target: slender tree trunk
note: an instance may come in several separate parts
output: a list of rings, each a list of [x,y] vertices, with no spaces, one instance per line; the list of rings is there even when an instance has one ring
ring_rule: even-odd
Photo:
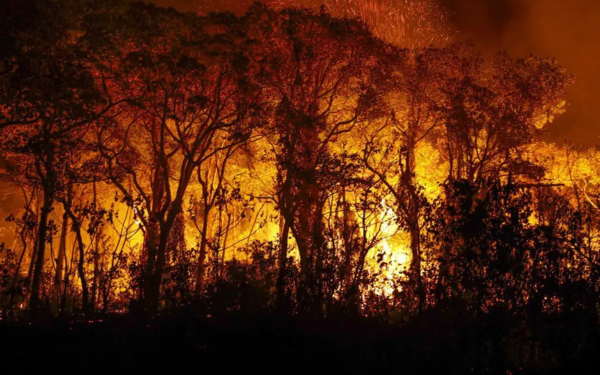
[[[10,285],[9,294],[9,299],[7,303],[4,307],[2,312],[2,316],[5,320],[7,317],[7,311],[12,308],[14,302],[14,298],[16,294],[16,288],[21,267],[24,256],[27,250],[27,242],[25,236],[26,226],[24,225],[20,232],[20,236],[23,246],[22,252],[18,262]]]
[[[39,317],[42,305],[40,299],[40,292],[43,269],[45,261],[45,250],[47,239],[48,223],[47,223],[49,215],[52,209],[53,199],[50,193],[45,189],[43,201],[43,205],[41,209],[40,218],[38,228],[36,250],[35,265],[33,271],[32,283],[30,301],[30,308],[32,313],[32,317]]]
[[[30,257],[29,261],[28,272],[26,278],[26,285],[29,292],[30,294],[32,289],[33,274],[35,266],[36,261],[37,245],[37,232],[36,234],[36,238],[33,239],[32,244]]]
[[[85,244],[81,233],[82,227],[80,220],[74,213],[71,208],[72,202],[72,184],[68,188],[68,199],[60,201],[63,205],[65,212],[71,220],[72,224],[72,229],[75,234],[78,251],[79,254],[77,264],[77,271],[80,279],[82,296],[82,311],[87,318],[91,313],[89,302],[89,290],[85,272]],[[65,291],[66,289],[66,282],[69,278],[65,277]],[[66,254],[65,259],[66,261]]]
[[[54,279],[53,298],[53,306],[55,309],[57,314],[60,314],[59,307],[60,307],[61,291],[61,284],[63,272],[64,263],[66,254],[66,242],[69,217],[65,210],[62,216],[62,223],[61,230],[59,247],[56,262],[56,270]]]
[[[92,247],[93,255],[93,277],[91,289],[91,293],[90,308],[92,313],[96,310],[97,298],[99,292],[100,270],[100,243],[101,227],[98,223],[98,227],[94,228],[94,233],[94,246]],[[97,199],[96,184],[94,181],[93,186],[93,195],[94,209],[97,209]]]
[[[411,226],[410,231],[411,264],[410,266],[412,275],[415,279],[417,291],[419,305],[418,310],[419,312],[423,311],[425,304],[425,292],[424,287],[422,282],[421,269],[421,262],[420,227],[418,223],[418,216],[414,222]]]
[[[63,207],[63,213],[59,247],[56,262],[56,270],[54,280],[54,304],[58,314],[62,313],[60,307],[61,291],[61,283],[63,276],[63,271],[66,258],[66,249],[67,239],[69,220],[69,216],[64,204]],[[72,202],[72,185],[69,185],[67,193],[67,206],[70,206]]]
[[[425,303],[425,292],[422,281],[421,270],[421,240],[420,242],[421,227],[419,222],[420,218],[421,203],[415,180],[415,157],[414,153],[416,147],[415,136],[411,135],[407,144],[408,151],[406,151],[404,165],[401,164],[402,175],[401,180],[404,185],[404,189],[408,192],[409,202],[407,203],[408,207],[408,213],[406,218],[409,225],[410,239],[411,259],[410,270],[415,281],[418,301],[418,311],[420,312],[424,309]]]
[[[81,229],[78,222],[74,220],[74,226],[77,242],[78,243],[79,257],[77,267],[78,272],[80,279],[82,291],[82,310],[85,316],[89,316],[91,312],[89,304],[89,294],[87,282],[85,274],[85,245],[81,233]]]
[[[65,311],[66,307],[67,297],[66,299],[68,289],[70,282],[70,277],[71,267],[70,267],[68,262],[65,262],[64,276],[62,284],[62,297],[60,305],[60,309],[61,311]],[[71,251],[71,266],[72,264],[75,248],[75,244],[74,244]],[[67,258],[65,255],[65,260],[67,260]]]
[[[38,229],[32,239],[32,244],[30,257],[28,271],[26,278],[26,282],[25,282],[28,292],[31,293],[32,287],[33,274],[35,266],[35,262],[37,249],[37,239],[39,231],[39,221],[38,224]],[[39,200],[39,196],[36,202],[36,206],[35,217],[38,218],[41,216]]]
[[[206,258],[207,240],[208,230],[209,210],[205,207],[204,213],[202,229],[201,236],[201,240],[199,252],[198,266],[197,270],[196,291],[199,294],[202,290],[204,281],[205,267]]]
[[[346,193],[345,188],[341,192],[341,196],[338,202],[338,206],[341,207],[342,213],[342,235],[344,250],[344,256],[340,273],[340,282],[347,293],[345,294],[348,296],[349,287],[350,287],[352,272],[351,273],[352,261],[355,251],[355,246],[354,237],[356,226],[354,221],[351,216],[351,212],[348,204],[346,200]]]
[[[277,303],[279,309],[284,309],[286,304],[285,289],[285,278],[287,271],[287,263],[289,235],[290,228],[288,223],[281,217],[280,232],[280,250],[278,256],[278,261],[279,265],[278,276],[276,283]]]
[[[220,277],[222,277],[222,272],[223,272],[226,255],[228,239],[229,237],[229,233],[231,229],[231,214],[229,211],[227,214],[227,223],[226,227],[223,241],[221,258],[220,273]]]
[[[91,288],[90,301],[90,310],[93,312],[96,308],[97,297],[99,288],[100,272],[100,262],[98,248],[98,241],[95,240],[95,244],[92,248],[93,252],[93,275]],[[96,236],[98,235],[96,232]]]

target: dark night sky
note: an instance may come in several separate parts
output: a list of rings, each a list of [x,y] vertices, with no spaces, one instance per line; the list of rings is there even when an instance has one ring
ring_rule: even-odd
[[[569,106],[567,112],[551,126],[551,139],[560,142],[566,139],[589,145],[600,144],[600,44],[598,40],[600,36],[600,1],[596,0],[436,0],[447,10],[449,19],[459,35],[472,39],[483,49],[489,51],[507,50],[513,56],[524,57],[532,53],[544,57],[555,57],[576,79],[576,85],[571,88],[568,100]],[[182,11],[213,10],[231,10],[240,14],[252,0],[150,0],[156,4],[172,6]],[[296,0],[298,5],[311,5],[320,4],[321,0]]]

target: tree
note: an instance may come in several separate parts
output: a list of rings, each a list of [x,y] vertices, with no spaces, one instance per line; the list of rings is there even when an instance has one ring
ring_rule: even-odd
[[[301,267],[301,284],[298,297],[302,309],[312,314],[319,313],[323,299],[323,262],[327,257],[323,215],[324,206],[332,189],[351,176],[351,168],[343,158],[335,155],[333,144],[352,131],[358,123],[368,121],[377,116],[376,109],[381,95],[378,80],[383,80],[386,68],[385,59],[388,47],[374,38],[361,22],[335,19],[323,12],[315,14],[305,9],[291,9],[278,12],[256,5],[248,13],[245,18],[249,28],[248,35],[269,48],[260,48],[253,55],[261,69],[260,77],[265,82],[267,99],[273,118],[269,126],[273,139],[273,150],[278,167],[276,202],[283,218],[281,266],[286,266],[288,230],[292,233],[299,250]]]
[[[67,171],[71,162],[80,153],[86,150],[82,143],[92,124],[111,104],[106,102],[94,84],[93,75],[80,47],[81,14],[85,8],[78,2],[67,3],[59,0],[42,3],[30,1],[18,6],[13,2],[4,3],[9,8],[2,12],[11,14],[9,20],[19,20],[27,13],[26,20],[45,20],[41,22],[18,24],[7,33],[12,51],[2,63],[6,69],[2,75],[3,85],[0,109],[0,123],[2,134],[1,148],[9,158],[24,158],[20,162],[26,167],[22,171],[31,184],[39,188],[43,195],[43,201],[39,218],[36,248],[36,260],[32,280],[30,308],[35,313],[40,311],[40,283],[46,257],[45,248],[49,240],[48,225],[49,216],[57,196],[69,184]]]
[[[145,232],[144,298],[148,311],[156,311],[159,302],[161,281],[166,259],[167,243],[177,216],[182,212],[185,195],[194,173],[210,167],[208,161],[219,152],[237,147],[249,138],[251,127],[249,123],[257,109],[254,103],[257,95],[251,79],[247,75],[247,66],[240,49],[240,41],[230,27],[234,29],[236,20],[232,17],[200,18],[193,15],[180,15],[172,10],[161,10],[151,6],[136,5],[123,15],[124,37],[114,41],[117,66],[110,65],[111,58],[101,68],[102,76],[116,96],[128,101],[128,105],[120,108],[115,116],[115,121],[108,121],[98,129],[98,147],[107,164],[111,180],[135,211]],[[133,190],[123,183],[131,180]],[[147,30],[155,31],[147,35]]]
[[[458,43],[443,50],[438,63],[447,66],[441,70],[443,82],[441,89],[442,96],[437,107],[444,117],[444,126],[440,136],[444,139],[440,151],[450,167],[448,177],[455,180],[466,179],[471,182],[482,183],[486,180],[513,175],[532,176],[541,172],[524,162],[522,155],[524,146],[532,142],[534,136],[540,133],[563,109],[566,90],[572,83],[572,79],[555,60],[533,57],[515,60],[501,53],[486,60],[475,52],[472,46]]]
[[[443,118],[436,109],[440,98],[437,78],[440,73],[435,60],[436,49],[426,49],[421,51],[404,51],[395,57],[394,83],[393,88],[386,98],[390,111],[388,116],[380,122],[375,123],[361,132],[363,136],[361,158],[366,168],[372,173],[391,199],[398,224],[409,232],[411,256],[410,277],[416,284],[419,312],[425,307],[425,292],[421,277],[421,242],[423,219],[429,204],[425,195],[416,172],[418,147],[428,140],[428,136],[443,124]],[[432,160],[436,155],[428,155]]]

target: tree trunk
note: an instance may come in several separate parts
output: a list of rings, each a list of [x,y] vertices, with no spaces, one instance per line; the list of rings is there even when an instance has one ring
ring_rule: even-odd
[[[200,293],[203,287],[205,270],[206,254],[207,243],[208,227],[208,209],[205,208],[204,213],[202,230],[201,235],[201,240],[199,252],[198,265],[197,272],[196,289],[196,293]]]
[[[410,268],[416,283],[417,292],[419,305],[418,310],[420,312],[424,310],[425,304],[425,292],[422,281],[421,270],[420,236],[420,227],[418,223],[418,216],[415,222],[411,226],[410,233],[411,263]]]
[[[73,225],[77,240],[79,253],[79,257],[77,266],[78,272],[80,279],[82,291],[82,311],[85,317],[90,315],[91,311],[89,305],[89,294],[85,272],[85,245],[82,238],[80,224],[72,217],[73,221]]]
[[[45,249],[47,240],[48,222],[48,217],[52,209],[53,199],[51,193],[44,191],[43,205],[41,209],[37,238],[36,249],[36,258],[33,272],[30,302],[31,316],[35,318],[40,316],[42,306],[40,302],[40,290],[44,264],[45,262]]]
[[[13,304],[16,293],[16,288],[18,280],[19,274],[24,257],[27,250],[27,243],[25,235],[26,231],[26,225],[24,225],[20,232],[19,236],[21,239],[23,246],[22,252],[18,262],[10,285],[9,294],[9,299],[6,305],[4,306],[2,314],[2,318],[6,320],[8,310],[12,309]]]
[[[33,236],[28,271],[25,282],[26,287],[29,293],[31,292],[32,288],[32,284],[37,248],[37,239],[39,231],[39,224],[38,226],[38,232]],[[35,218],[37,219],[41,216],[40,209],[39,199],[37,199],[36,202]]]
[[[66,254],[66,240],[69,217],[65,209],[62,218],[62,223],[61,230],[59,247],[56,262],[56,270],[54,279],[53,298],[53,306],[55,309],[57,314],[60,314],[61,285],[63,270]]]
[[[285,276],[287,272],[287,263],[289,231],[290,229],[289,225],[282,217],[281,220],[280,243],[280,250],[278,256],[278,261],[279,265],[278,276],[276,283],[277,303],[279,309],[282,310],[284,309],[286,304],[285,289]]]
[[[153,293],[154,289],[154,277],[156,261],[156,255],[159,251],[160,239],[160,231],[156,222],[151,222],[147,229],[145,245],[146,255],[146,262],[144,271],[142,273],[142,289],[143,293],[142,298],[143,298],[142,305],[148,310],[153,310],[154,306],[153,306],[157,301],[156,297]]]
[[[425,306],[425,292],[422,281],[421,270],[421,245],[420,237],[421,227],[419,222],[421,207],[420,197],[417,188],[415,180],[415,153],[416,143],[413,135],[407,143],[408,149],[405,155],[405,162],[401,168],[403,171],[401,178],[410,199],[408,203],[408,214],[407,221],[409,225],[410,237],[411,260],[410,269],[416,284],[418,303],[418,311],[422,312]]]
[[[222,277],[222,273],[223,271],[226,258],[226,253],[228,246],[227,246],[229,235],[231,228],[231,214],[229,211],[227,214],[227,223],[223,241],[221,259],[220,273],[220,277]]]
[[[180,210],[172,207],[165,222],[158,225],[158,233],[154,233],[154,238],[158,239],[158,243],[153,244],[154,248],[149,248],[155,255],[153,260],[147,262],[154,267],[148,267],[146,277],[147,281],[145,293],[145,307],[150,314],[157,313],[160,302],[160,294],[163,274],[166,261],[166,257],[168,244],[170,233],[173,227],[176,217]],[[176,208],[177,203],[173,204]]]
[[[100,272],[99,245],[98,247],[98,233],[96,233],[95,243],[92,248],[93,254],[93,275],[91,288],[90,303],[90,310],[93,312],[96,308],[97,297],[99,288]]]
[[[92,248],[93,254],[93,277],[91,289],[90,307],[92,314],[96,310],[97,300],[98,295],[99,291],[100,273],[100,248],[101,224],[98,224],[98,227],[94,228],[93,236],[94,244]],[[93,186],[93,195],[94,209],[97,210],[97,199],[96,184],[94,181]]]
[[[63,276],[64,267],[66,260],[66,247],[68,230],[69,214],[66,207],[70,207],[72,203],[72,197],[73,189],[70,184],[67,191],[66,204],[63,204],[63,210],[61,231],[59,247],[56,263],[56,269],[54,281],[54,302],[58,314],[62,313],[60,308],[61,304],[60,302],[61,296],[61,283]]]

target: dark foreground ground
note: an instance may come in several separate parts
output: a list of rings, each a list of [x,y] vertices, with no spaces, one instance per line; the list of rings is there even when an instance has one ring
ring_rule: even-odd
[[[192,319],[181,317],[151,319],[128,317],[114,317],[95,322],[54,321],[36,325],[16,322],[0,322],[0,370],[2,374],[18,373],[25,374],[34,371],[70,373],[140,373],[145,372],[175,374],[192,371],[196,373],[296,373],[363,373],[426,374],[430,373],[449,374],[489,373],[494,374],[599,374],[600,352],[587,358],[569,361],[543,369],[531,369],[507,368],[500,363],[474,365],[467,360],[468,355],[460,341],[447,332],[437,332],[416,327],[392,328],[371,323],[305,322],[267,317],[216,319]]]

